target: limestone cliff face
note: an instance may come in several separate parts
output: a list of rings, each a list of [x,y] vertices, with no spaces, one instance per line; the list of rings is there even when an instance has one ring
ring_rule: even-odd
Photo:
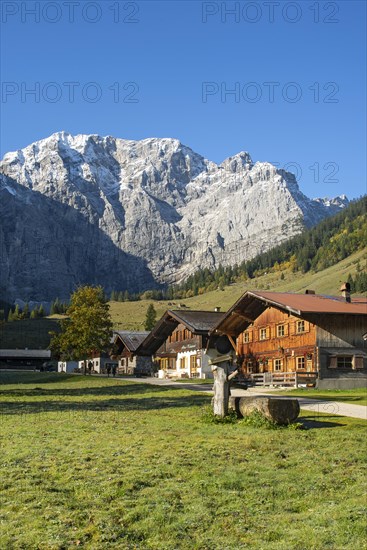
[[[12,298],[33,299],[50,299],[57,296],[66,298],[76,285],[85,283],[102,284],[107,290],[128,288],[131,292],[151,287],[158,283],[180,282],[200,267],[216,268],[220,263],[227,265],[238,263],[281,242],[343,207],[348,201],[344,196],[333,200],[311,200],[301,193],[294,176],[267,163],[253,163],[249,154],[242,152],[218,165],[209,161],[174,139],[151,139],[132,141],[94,135],[72,136],[62,131],[19,151],[6,154],[1,164],[0,185],[0,246],[1,253],[0,292]]]

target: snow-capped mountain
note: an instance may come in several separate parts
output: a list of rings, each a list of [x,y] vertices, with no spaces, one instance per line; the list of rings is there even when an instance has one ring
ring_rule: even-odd
[[[216,268],[219,264],[233,265],[272,247],[344,207],[349,202],[345,196],[334,199],[309,199],[301,192],[293,175],[264,162],[253,163],[248,153],[241,152],[219,164],[209,161],[174,139],[149,139],[133,141],[95,135],[71,135],[62,131],[18,151],[6,154],[1,164],[0,183],[0,242],[2,258],[0,276],[2,294],[25,299],[50,299],[56,296],[67,297],[76,284],[88,283],[101,284],[107,289],[128,289],[134,291],[151,288],[158,283],[180,282],[200,267]]]

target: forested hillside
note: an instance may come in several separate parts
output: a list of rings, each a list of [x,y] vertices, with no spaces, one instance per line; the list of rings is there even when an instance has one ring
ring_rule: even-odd
[[[193,296],[225,286],[238,281],[251,279],[268,271],[279,271],[281,279],[283,270],[305,273],[309,271],[317,272],[333,265],[366,246],[367,240],[367,195],[353,202],[341,212],[334,216],[324,220],[314,227],[278,246],[248,261],[244,261],[241,265],[227,268],[220,266],[216,271],[200,270],[186,280],[182,285],[168,289],[168,298],[181,298]],[[362,273],[355,281],[350,281],[357,291],[365,291],[365,278]]]

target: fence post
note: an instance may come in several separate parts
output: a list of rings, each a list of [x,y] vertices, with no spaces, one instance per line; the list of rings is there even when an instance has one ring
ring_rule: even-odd
[[[298,374],[299,373],[295,372],[295,387],[298,388]]]

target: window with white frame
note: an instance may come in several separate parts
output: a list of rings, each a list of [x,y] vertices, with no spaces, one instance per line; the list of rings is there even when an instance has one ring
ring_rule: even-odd
[[[261,328],[259,331],[259,339],[262,340],[266,340],[267,338],[267,332],[266,328]]]
[[[285,328],[284,324],[280,324],[282,325],[277,325],[276,329],[277,331],[277,337],[283,337],[285,334]]]
[[[296,331],[297,333],[301,333],[305,332],[305,321],[303,320],[298,320],[296,324]]]
[[[249,343],[250,339],[249,334],[248,332],[244,332],[243,337],[243,342],[245,343]]]
[[[298,356],[300,357],[296,357],[296,366],[297,370],[300,369],[304,369],[305,367],[305,357],[303,356]]]

